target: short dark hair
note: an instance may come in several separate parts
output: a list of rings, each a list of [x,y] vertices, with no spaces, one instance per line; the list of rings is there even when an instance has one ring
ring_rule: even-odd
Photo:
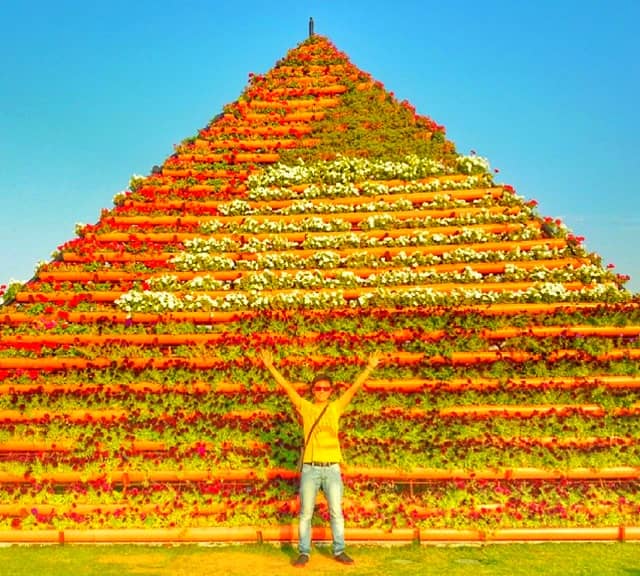
[[[324,373],[320,373],[316,375],[312,381],[311,386],[315,386],[318,382],[325,381],[329,382],[329,383],[333,388],[333,382],[332,378],[328,375]]]

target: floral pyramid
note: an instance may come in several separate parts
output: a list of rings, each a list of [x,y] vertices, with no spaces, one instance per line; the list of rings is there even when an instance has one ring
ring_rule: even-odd
[[[136,176],[94,225],[83,226],[28,283],[8,289],[0,313],[0,541],[189,540],[277,540],[293,538],[297,507],[295,463],[301,439],[292,409],[259,360],[261,349],[272,348],[278,367],[302,389],[317,370],[330,371],[340,386],[350,382],[374,349],[383,351],[383,362],[342,420],[347,538],[398,539],[639,538],[640,311],[637,298],[624,289],[625,279],[603,266],[560,221],[538,215],[535,201],[522,199],[511,186],[496,183],[485,158],[459,154],[441,126],[394,97],[323,37],[315,35],[295,47],[265,75],[253,75],[241,96],[147,176]],[[320,504],[315,537],[327,535],[326,506]]]

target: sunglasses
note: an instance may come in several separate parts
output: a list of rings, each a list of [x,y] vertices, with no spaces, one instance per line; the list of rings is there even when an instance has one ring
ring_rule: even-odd
[[[330,391],[332,387],[328,386],[314,386],[314,391]]]

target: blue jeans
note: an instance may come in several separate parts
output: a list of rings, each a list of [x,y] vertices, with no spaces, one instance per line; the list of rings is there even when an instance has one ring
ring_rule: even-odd
[[[323,467],[304,464],[301,472],[300,487],[299,544],[299,553],[304,554],[310,554],[311,546],[311,523],[315,507],[318,490],[322,489],[328,504],[333,542],[333,554],[338,555],[345,550],[344,531],[344,518],[342,508],[343,483],[339,464]]]

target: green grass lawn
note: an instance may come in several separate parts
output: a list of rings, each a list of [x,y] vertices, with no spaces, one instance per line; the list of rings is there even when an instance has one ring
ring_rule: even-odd
[[[0,575],[5,576],[68,576],[72,575],[129,576],[190,576],[209,575],[249,576],[298,574],[306,572],[316,575],[340,574],[382,576],[451,575],[489,575],[508,576],[541,574],[556,575],[640,576],[640,543],[547,543],[543,544],[497,544],[481,546],[353,546],[348,550],[357,561],[354,566],[342,566],[332,559],[328,548],[322,546],[315,551],[306,569],[293,568],[289,565],[296,551],[292,546],[254,545],[208,547],[193,545],[173,546],[119,545],[9,546],[0,548]]]

